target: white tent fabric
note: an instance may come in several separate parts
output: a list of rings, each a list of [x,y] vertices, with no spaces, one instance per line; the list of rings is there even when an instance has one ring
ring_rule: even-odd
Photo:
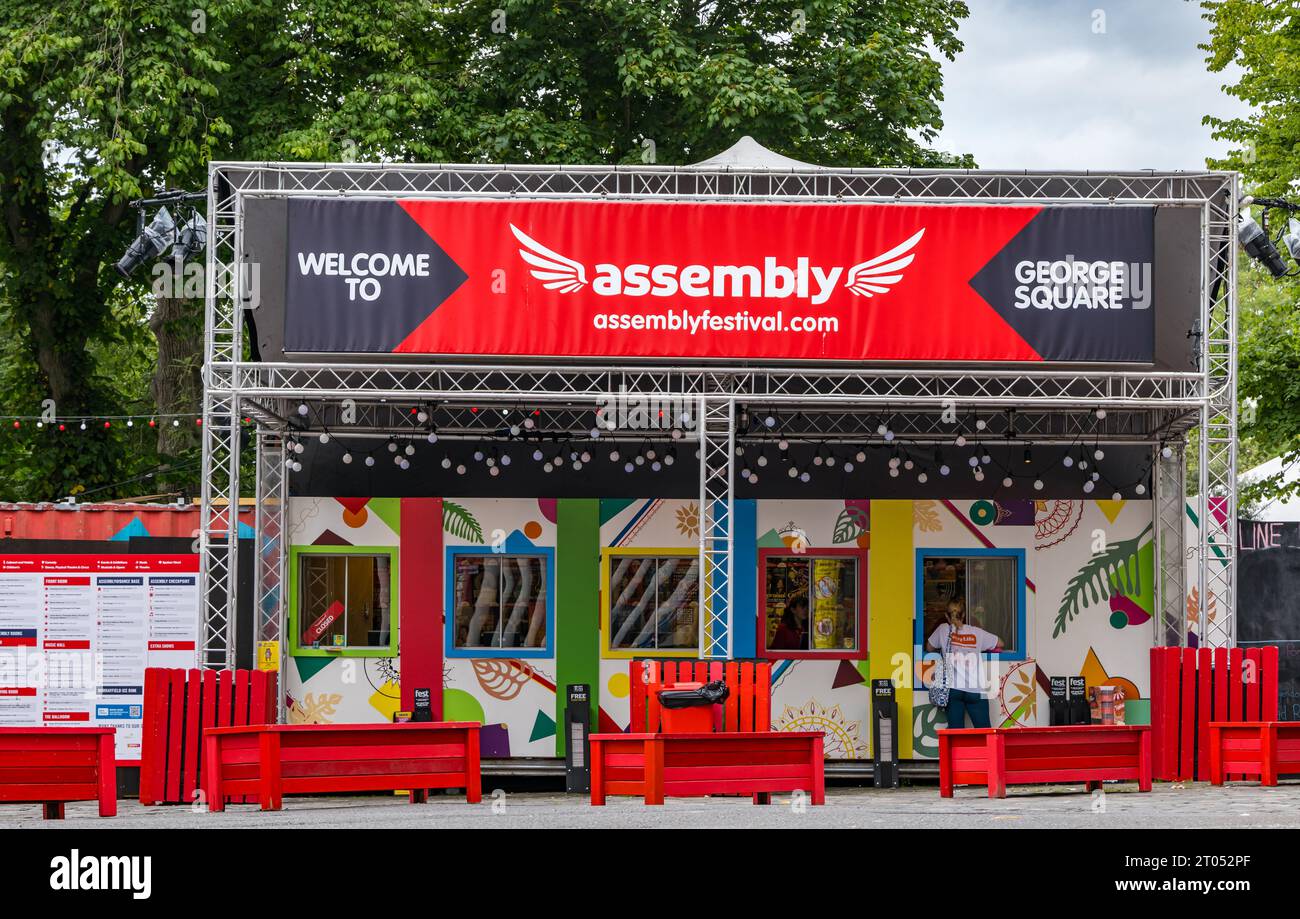
[[[714,156],[693,165],[697,167],[719,168],[770,169],[786,170],[791,169],[803,170],[824,168],[815,165],[799,161],[767,149],[747,134],[729,148]]]

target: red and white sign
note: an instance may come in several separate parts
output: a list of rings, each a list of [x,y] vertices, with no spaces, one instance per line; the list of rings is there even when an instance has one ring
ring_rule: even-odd
[[[1150,361],[1152,346],[1153,209],[1148,207],[1075,207],[492,200],[372,200],[296,199],[290,200],[284,348],[287,352],[374,353],[826,361]]]

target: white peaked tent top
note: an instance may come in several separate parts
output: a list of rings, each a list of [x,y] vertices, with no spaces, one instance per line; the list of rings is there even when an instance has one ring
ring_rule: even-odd
[[[1271,522],[1284,522],[1300,520],[1300,497],[1293,496],[1285,499],[1271,499],[1262,503],[1253,515],[1252,519]],[[1258,480],[1282,473],[1282,483],[1289,484],[1300,478],[1300,463],[1284,464],[1283,458],[1277,457],[1242,473],[1240,479],[1244,482]]]
[[[796,160],[777,153],[761,145],[749,135],[745,135],[730,147],[714,156],[692,165],[696,167],[718,168],[763,169],[818,169],[822,167]]]

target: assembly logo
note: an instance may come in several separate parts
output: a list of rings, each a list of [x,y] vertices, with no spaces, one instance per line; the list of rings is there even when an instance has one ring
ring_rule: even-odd
[[[760,265],[683,265],[638,263],[623,265],[599,263],[589,277],[587,267],[581,262],[552,250],[510,223],[509,228],[521,245],[519,256],[530,268],[530,275],[548,289],[565,295],[588,287],[599,296],[658,297],[686,296],[699,298],[796,299],[808,300],[814,305],[825,304],[840,284],[857,296],[868,297],[885,294],[904,277],[904,271],[916,258],[915,248],[925,233],[924,227],[892,249],[848,267],[812,265],[808,257],[798,256],[793,266],[780,264],[777,258],[767,255]]]

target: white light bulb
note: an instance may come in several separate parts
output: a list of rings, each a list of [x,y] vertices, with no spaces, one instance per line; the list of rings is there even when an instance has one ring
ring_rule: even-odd
[[[458,464],[456,467],[456,473],[459,475],[464,475],[466,472],[466,466],[463,464]]]
[[[1106,409],[1100,409],[1100,408],[1096,410],[1096,418],[1100,420],[1105,419],[1107,415]]]
[[[985,430],[987,426],[987,422],[983,419],[977,419],[976,424],[976,428],[981,431]]]
[[[591,461],[591,455],[589,451],[584,450],[581,454],[580,457],[581,462],[585,464]]]
[[[806,471],[800,474],[799,478],[802,483],[806,483],[809,482],[811,477],[810,473],[806,472]]]
[[[768,463],[768,459],[765,454],[760,454],[756,462],[759,467],[765,467]]]
[[[1139,495],[1144,495],[1146,491],[1146,488],[1144,484],[1140,483],[1135,486],[1135,493]]]
[[[327,433],[321,433],[319,437],[319,442],[322,444],[328,444],[330,439],[329,434]]]
[[[946,464],[944,464],[939,467],[939,471],[942,476],[947,476],[950,472],[950,467]]]
[[[755,474],[751,474],[748,479],[749,483],[753,485],[758,483],[758,476]]]
[[[791,465],[788,470],[788,476],[792,478],[796,478],[798,476],[799,472],[797,468]]]
[[[662,468],[662,463],[656,459],[651,465],[652,470],[656,472],[660,471]],[[747,478],[749,476],[744,476]]]
[[[506,466],[510,465],[512,461],[512,457],[508,454],[503,454],[500,458],[500,463],[502,466]]]
[[[1091,493],[1094,489],[1094,483],[1089,480],[1084,483],[1083,488],[1084,493]]]
[[[903,464],[903,468],[910,471],[914,468],[914,463],[909,457]]]
[[[979,458],[975,456],[971,456],[968,461],[969,466],[973,468],[979,466]]]
[[[635,470],[635,466],[633,462],[630,461],[625,463],[624,468],[625,473],[631,473]]]
[[[441,461],[441,466],[443,469],[447,469],[451,468],[452,463],[449,457],[444,457]]]
[[[368,467],[373,467],[375,463],[375,460],[373,456],[367,456],[364,461],[365,465]]]
[[[518,424],[514,424],[509,427],[509,432],[512,437],[516,437],[520,435],[521,429]]]
[[[547,461],[543,466],[543,470],[548,474],[552,472],[554,467],[550,461]]]
[[[1103,451],[1099,448],[1094,451],[1094,458],[1099,461],[1103,459],[1105,455]]]
[[[615,449],[610,452],[609,457],[610,462],[617,462],[620,457],[619,451]]]
[[[351,464],[353,460],[353,456],[349,453],[345,453],[342,457],[343,463],[347,464]]]
[[[928,478],[927,474],[923,471],[917,476],[917,481],[923,484],[927,482]]]
[[[1007,488],[1010,488],[1014,485],[1013,480],[1010,476],[1006,476],[1002,481],[1002,485]]]
[[[532,454],[532,458],[536,461],[541,461],[544,455],[542,450],[540,448],[534,450]]]
[[[1074,462],[1073,457],[1067,455],[1063,458],[1062,463],[1064,467],[1069,468],[1073,466]]]
[[[956,437],[955,443],[957,447],[963,447],[966,445],[967,441],[964,435],[960,434]]]
[[[295,460],[292,467],[294,472],[298,472],[302,470],[303,467],[301,463]]]
[[[299,405],[297,411],[300,416],[304,416],[308,415],[309,411],[309,407],[304,403]]]
[[[1122,501],[1122,495],[1119,491],[1112,493],[1112,501]]]
[[[402,459],[399,465],[401,469],[406,470],[410,468],[410,461],[406,459]]]
[[[783,451],[788,450],[789,446],[788,440],[784,439],[779,440],[777,444],[778,448]]]
[[[476,450],[473,455],[473,459],[477,462],[481,462],[484,458],[485,454],[482,450]]]
[[[894,477],[895,478],[899,476],[899,470],[896,468],[890,468],[889,473],[890,477]]]
[[[428,413],[422,410],[417,413],[417,420],[421,423],[425,423],[428,419]]]
[[[866,461],[866,454],[864,450],[860,450],[855,454],[855,458],[857,462],[861,463]]]
[[[436,444],[438,441],[438,436],[436,432],[430,432],[427,436],[427,442],[431,444]]]
[[[396,452],[397,446],[395,442],[389,441],[387,445],[388,452]]]
[[[974,475],[974,479],[979,482],[981,482],[984,480],[985,476],[982,470],[977,469]]]
[[[843,468],[846,473],[850,473],[854,471],[855,467],[854,463],[851,461],[845,461]]]
[[[1168,446],[1164,446],[1161,451],[1161,456],[1166,459],[1172,458],[1173,453],[1172,448]]]
[[[1033,486],[1036,491],[1040,491],[1043,489],[1044,485],[1043,481],[1040,479],[1036,479],[1033,484]]]
[[[411,456],[415,454],[415,449],[413,445],[408,444],[404,449],[404,451],[407,456]]]
[[[496,466],[492,466],[489,470],[489,474],[494,477],[499,476],[500,472],[500,467]]]

